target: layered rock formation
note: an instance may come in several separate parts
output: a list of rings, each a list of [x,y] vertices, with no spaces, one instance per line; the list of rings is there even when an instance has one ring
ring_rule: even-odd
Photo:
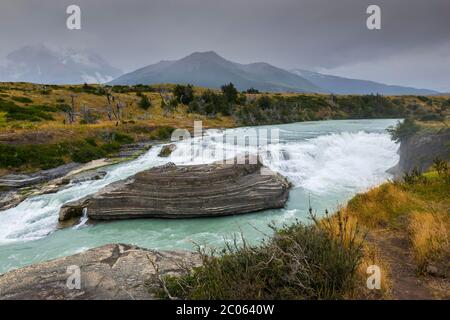
[[[427,170],[433,163],[434,159],[449,160],[450,152],[450,128],[444,128],[437,130],[426,128],[421,128],[419,131],[410,136],[404,138],[399,142],[401,143],[398,152],[400,156],[399,163],[393,168],[388,171],[393,174],[398,178],[402,176],[406,172],[410,173],[415,168],[422,172]]]
[[[65,205],[61,208],[60,215],[61,221],[82,215],[83,208],[87,208],[89,218],[103,220],[137,218],[183,218],[220,216],[238,214],[283,207],[287,201],[290,184],[281,176],[272,172],[257,160],[255,164],[221,164],[217,163],[206,165],[180,166],[169,164],[141,172],[126,180],[111,184],[94,195]]]
[[[0,275],[0,299],[44,299],[48,300],[93,299],[155,299],[154,295],[161,286],[161,279],[166,275],[179,275],[196,266],[200,265],[201,260],[198,254],[187,251],[159,251],[143,249],[135,246],[120,244],[110,244],[74,255],[22,268]],[[76,278],[79,274],[79,288]]]

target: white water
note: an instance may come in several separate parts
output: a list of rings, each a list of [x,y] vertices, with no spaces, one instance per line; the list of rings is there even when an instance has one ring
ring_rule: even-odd
[[[223,159],[222,151],[230,158],[245,150],[223,142],[223,134],[242,134],[255,132],[253,128],[241,128],[220,132],[211,130],[203,140],[195,139],[196,152],[192,154],[191,139],[179,142],[176,149],[169,158],[156,157],[162,147],[155,147],[136,160],[110,167],[104,179],[71,185],[57,193],[29,198],[16,207],[0,213],[0,272],[22,265],[72,253],[108,242],[126,242],[153,248],[188,248],[192,246],[191,241],[202,241],[220,246],[224,238],[235,232],[244,230],[251,239],[258,240],[262,235],[254,231],[255,227],[262,230],[269,222],[284,223],[300,218],[304,220],[306,210],[305,199],[311,196],[318,210],[334,207],[354,194],[382,182],[390,177],[385,171],[397,163],[397,145],[392,142],[384,130],[396,120],[368,120],[348,121],[327,121],[281,125],[280,144],[270,144],[260,151],[263,162],[273,170],[285,175],[294,185],[287,208],[259,213],[230,217],[171,221],[154,219],[103,223],[92,226],[86,224],[87,217],[83,218],[76,227],[58,231],[58,211],[63,204],[94,193],[108,184],[123,179],[148,168],[170,162],[181,164],[208,163]],[[260,128],[274,128],[274,125]]]

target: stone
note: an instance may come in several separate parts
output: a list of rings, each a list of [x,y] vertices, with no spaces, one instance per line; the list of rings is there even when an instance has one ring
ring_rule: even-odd
[[[222,216],[254,212],[268,209],[283,208],[288,198],[290,184],[284,177],[271,171],[259,161],[255,164],[230,164],[216,163],[204,165],[178,166],[172,163],[141,172],[125,180],[109,185],[93,195],[64,205],[60,212],[60,221],[82,215],[82,208],[87,208],[88,218],[96,220],[105,220],[139,218],[186,218]]]
[[[184,274],[201,263],[200,256],[196,253],[188,251],[160,251],[145,249],[135,246],[123,244],[109,244],[70,256],[56,259],[10,271],[0,276],[0,300],[85,300],[90,299],[113,300],[156,299],[155,293],[161,289],[161,280],[163,276]],[[79,269],[80,280],[78,289],[73,277],[77,275]]]
[[[161,151],[160,151],[158,156],[161,157],[169,157],[176,148],[176,145],[174,144],[168,144],[170,145],[166,145],[161,148]]]
[[[0,177],[0,188],[10,189],[14,189],[32,186],[41,183],[47,182],[54,179],[62,177],[69,173],[71,171],[80,166],[80,164],[76,163],[70,163],[55,168],[46,170],[42,170],[32,174],[11,174]]]

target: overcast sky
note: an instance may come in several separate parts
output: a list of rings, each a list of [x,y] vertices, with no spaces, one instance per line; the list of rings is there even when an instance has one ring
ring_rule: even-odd
[[[284,68],[305,68],[345,76],[373,80],[391,84],[401,84],[450,92],[450,0],[217,0],[0,0],[0,57],[6,56],[9,52],[22,46],[42,43],[91,50],[98,53],[115,66],[126,72],[162,60],[177,59],[195,51],[214,51],[230,60],[244,63],[262,61]],[[71,4],[80,5],[82,12],[82,30],[69,31],[66,27],[66,7]],[[373,31],[366,28],[366,9],[371,3],[381,6],[382,29]]]

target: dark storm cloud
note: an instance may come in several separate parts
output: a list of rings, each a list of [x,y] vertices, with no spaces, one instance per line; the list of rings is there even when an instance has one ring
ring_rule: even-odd
[[[365,78],[419,85],[430,83],[428,87],[450,88],[449,69],[441,64],[450,60],[450,0],[230,0],[224,1],[204,0],[16,0],[0,3],[0,57],[23,45],[41,43],[91,49],[106,57],[111,63],[127,71],[163,59],[176,59],[195,51],[215,50],[226,58],[240,62],[265,61],[284,68],[300,67],[333,71],[339,70],[350,75],[361,73]],[[433,69],[446,71],[447,76],[441,76],[438,81],[431,79],[419,79],[422,73],[418,72],[398,77],[401,70],[395,70],[395,58],[411,62],[411,68]],[[71,4],[79,4],[82,10],[82,31],[70,31],[65,28],[65,8]],[[378,4],[382,10],[382,30],[371,31],[366,28],[366,9],[369,4]],[[368,70],[375,65],[387,71],[382,75]],[[383,65],[384,60],[391,61]]]

